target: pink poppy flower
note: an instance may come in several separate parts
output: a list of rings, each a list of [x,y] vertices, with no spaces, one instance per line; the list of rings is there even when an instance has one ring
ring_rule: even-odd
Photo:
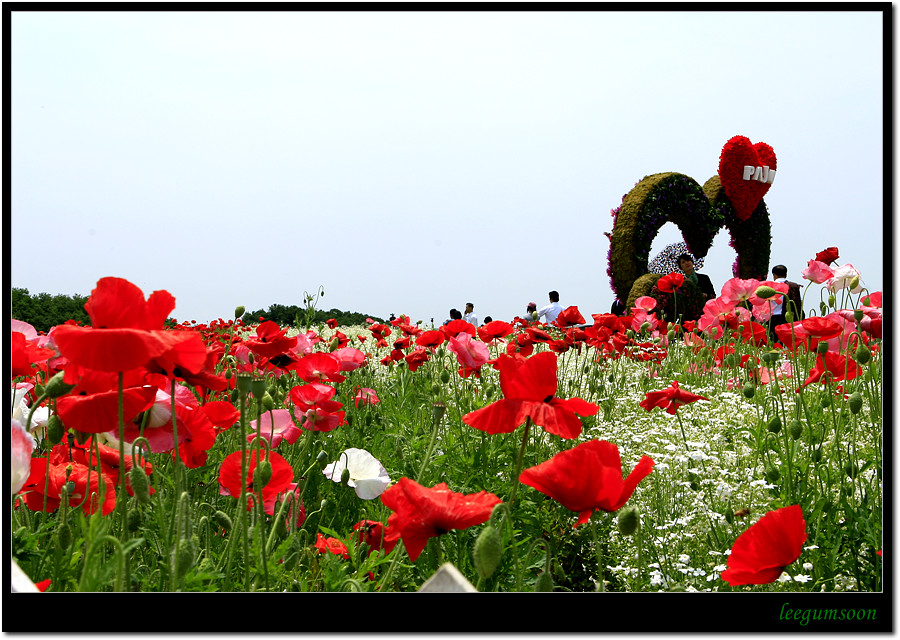
[[[468,333],[460,333],[448,339],[448,349],[456,354],[458,360],[464,370],[477,370],[489,360],[490,354],[488,346],[484,343],[473,339]]]
[[[344,347],[333,352],[333,355],[337,356],[340,361],[340,372],[352,371],[365,365],[366,361],[366,355],[360,350],[350,347]]]
[[[636,332],[640,332],[645,322],[649,324],[650,332],[654,331],[659,327],[659,322],[654,313],[648,313],[645,309],[635,308],[633,311],[631,328]]]
[[[834,274],[831,268],[823,262],[816,260],[810,260],[806,269],[801,272],[802,277],[817,284],[821,284],[832,278]]]
[[[283,440],[291,444],[296,442],[302,432],[293,421],[290,411],[286,409],[275,409],[262,414],[259,420],[250,420],[250,435],[246,436],[249,443],[256,437],[258,427],[261,436],[269,442],[271,448],[276,448]]]
[[[361,405],[377,404],[380,401],[375,391],[370,388],[361,388],[358,389],[357,393],[354,397],[354,403],[357,408]]]
[[[639,296],[635,301],[635,305],[632,310],[642,310],[646,312],[653,311],[657,305],[657,300],[650,296]]]
[[[749,301],[761,284],[759,280],[753,279],[746,279],[732,278],[725,283],[722,288],[720,297],[726,301],[735,304],[745,301]]]

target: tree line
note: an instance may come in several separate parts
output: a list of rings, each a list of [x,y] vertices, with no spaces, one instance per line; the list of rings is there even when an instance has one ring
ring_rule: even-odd
[[[89,296],[75,294],[71,295],[42,293],[32,294],[25,288],[11,288],[11,318],[30,323],[37,331],[46,333],[55,326],[73,320],[85,325],[90,325],[90,319],[84,308]],[[385,322],[380,318],[359,313],[332,309],[327,311],[293,305],[272,304],[266,311],[262,309],[242,314],[242,319],[247,324],[258,323],[260,318],[273,321],[283,326],[308,327],[325,323],[329,319],[333,318],[342,326],[365,324],[365,320],[370,317],[377,322]],[[174,323],[174,319],[170,319],[165,323],[171,327]]]

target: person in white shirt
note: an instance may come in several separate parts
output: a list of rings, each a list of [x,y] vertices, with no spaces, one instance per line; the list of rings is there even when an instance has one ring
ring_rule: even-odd
[[[547,305],[538,310],[538,320],[542,319],[548,324],[553,322],[562,311],[563,309],[559,302],[559,295],[557,291],[550,291],[549,296],[550,304]]]
[[[477,327],[478,327],[478,319],[474,312],[474,305],[470,302],[466,302],[465,313],[462,319]]]

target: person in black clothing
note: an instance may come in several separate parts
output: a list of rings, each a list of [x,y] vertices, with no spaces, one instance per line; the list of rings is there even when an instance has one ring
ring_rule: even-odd
[[[716,298],[716,292],[709,277],[694,270],[693,258],[690,254],[684,253],[678,256],[678,263],[679,267],[685,275],[686,279],[691,281],[698,286],[704,295],[706,300],[708,300]]]
[[[773,304],[773,312],[769,323],[770,335],[773,342],[778,340],[775,327],[787,323],[786,312],[791,311],[793,321],[799,321],[805,317],[803,312],[801,291],[801,285],[787,280],[787,268],[783,265],[777,265],[772,268],[773,281],[777,283],[783,283],[788,285],[788,293],[777,302]]]

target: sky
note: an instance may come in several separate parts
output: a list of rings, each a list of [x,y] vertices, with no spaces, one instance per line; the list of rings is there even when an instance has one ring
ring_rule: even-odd
[[[613,210],[645,175],[673,171],[703,183],[716,174],[723,145],[736,134],[773,146],[778,175],[765,197],[772,228],[771,264],[784,263],[794,282],[817,252],[836,245],[840,264],[853,263],[871,292],[883,287],[884,167],[884,14],[879,11],[822,11],[804,11],[359,11],[11,12],[9,49],[9,281],[33,293],[88,295],[102,276],[122,277],[149,293],[163,288],[177,298],[173,318],[200,322],[231,317],[238,304],[255,311],[276,304],[304,306],[305,293],[324,292],[316,307],[439,323],[471,301],[479,318],[512,320],[531,301],[544,306],[552,289],[585,315],[608,312],[614,297],[606,271]],[[735,255],[723,228],[702,266],[718,291],[730,277]],[[682,237],[676,225],[667,222],[653,241],[650,255]]]

